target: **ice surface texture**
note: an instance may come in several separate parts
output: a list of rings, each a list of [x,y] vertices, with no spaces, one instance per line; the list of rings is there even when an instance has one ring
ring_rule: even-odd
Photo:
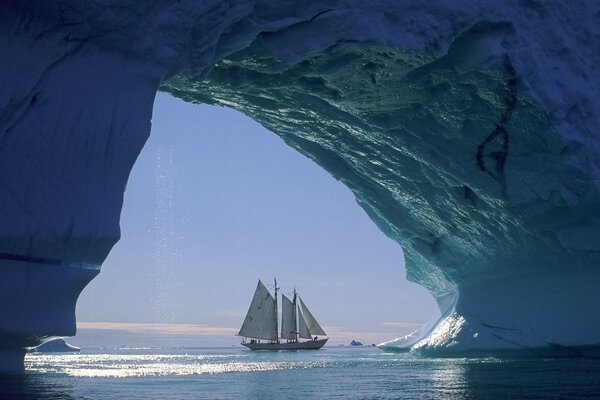
[[[157,87],[187,101],[231,106],[251,116],[347,185],[374,222],[404,249],[408,278],[425,286],[438,299],[444,320],[410,339],[395,343],[426,353],[550,348],[575,353],[576,347],[600,344],[600,295],[594,290],[600,257],[599,180],[599,80],[596,68],[600,59],[599,3],[524,2],[316,1],[255,2],[191,1],[100,1],[0,2],[0,48],[8,61],[0,64],[0,162],[4,171],[0,178],[0,254],[30,260],[54,260],[63,266],[100,265],[118,238],[118,220],[126,178],[149,132],[152,100]]]

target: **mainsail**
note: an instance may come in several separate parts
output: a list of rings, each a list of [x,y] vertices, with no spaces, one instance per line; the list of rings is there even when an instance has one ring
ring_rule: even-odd
[[[282,312],[281,335],[281,339],[296,340],[296,311],[295,304],[284,295],[282,293]]]
[[[299,305],[301,309],[301,316],[299,319],[299,333],[301,338],[311,338],[315,335],[319,335],[326,336],[326,334],[322,328],[308,309],[299,296],[298,297],[299,301]]]
[[[277,313],[275,300],[263,283],[259,280],[256,290],[245,319],[241,328],[238,334],[240,336],[263,339],[270,340],[277,340]]]

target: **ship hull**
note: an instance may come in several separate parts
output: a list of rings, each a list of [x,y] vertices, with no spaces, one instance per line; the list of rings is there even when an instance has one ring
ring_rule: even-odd
[[[328,340],[328,338],[324,338],[326,339],[311,340],[303,342],[279,343],[248,343],[250,342],[240,343],[244,346],[252,350],[264,350],[268,351],[287,350],[317,350],[324,346]]]

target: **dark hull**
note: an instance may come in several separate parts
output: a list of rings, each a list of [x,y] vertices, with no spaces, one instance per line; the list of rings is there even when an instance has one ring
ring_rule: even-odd
[[[278,350],[317,350],[324,346],[328,340],[328,338],[324,338],[326,339],[311,340],[303,342],[283,343],[248,343],[250,342],[240,343],[244,346],[252,350],[269,350],[273,351]]]

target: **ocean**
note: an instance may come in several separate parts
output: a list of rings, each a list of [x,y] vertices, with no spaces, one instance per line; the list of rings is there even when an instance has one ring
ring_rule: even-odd
[[[26,373],[0,376],[0,392],[3,398],[14,400],[27,399],[62,400],[89,399],[166,399],[177,400],[200,399],[421,399],[555,399],[600,398],[600,360],[571,358],[567,359],[523,359],[467,358],[449,359],[419,358],[407,353],[384,353],[374,347],[326,347],[319,351],[279,352],[254,352],[238,347],[226,348],[192,348],[166,349],[146,348],[85,349],[75,354],[33,354],[26,356]]]

